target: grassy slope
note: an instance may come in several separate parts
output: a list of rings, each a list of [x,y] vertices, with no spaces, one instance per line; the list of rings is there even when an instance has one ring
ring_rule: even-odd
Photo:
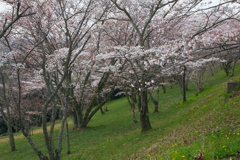
[[[228,100],[225,93],[226,89],[226,81],[229,79],[221,73],[217,75],[206,83],[206,89],[197,97],[193,95],[195,91],[191,87],[188,93],[189,97],[187,102],[182,103],[179,90],[176,85],[172,90],[168,89],[166,94],[161,94],[160,107],[160,113],[150,113],[150,119],[154,129],[146,133],[140,133],[139,123],[135,124],[132,121],[131,112],[128,104],[125,98],[109,102],[107,105],[110,110],[102,116],[99,112],[90,123],[88,128],[83,131],[78,130],[74,131],[70,130],[71,142],[71,155],[65,155],[65,139],[64,142],[62,159],[66,160],[79,159],[120,159],[177,159],[192,159],[197,153],[202,152],[207,160],[225,158],[229,155],[233,155],[240,150],[240,97],[238,96]],[[0,142],[0,159],[3,160],[22,159],[20,160],[38,159],[30,147],[25,138],[16,138],[17,151],[11,153],[9,150],[8,142]],[[36,143],[45,153],[43,138],[42,134],[38,133],[33,136]],[[240,74],[240,68],[235,72]],[[70,129],[72,126],[69,119]],[[0,140],[6,138],[1,136]],[[153,109],[151,103],[151,112]],[[34,129],[39,131],[39,128]]]

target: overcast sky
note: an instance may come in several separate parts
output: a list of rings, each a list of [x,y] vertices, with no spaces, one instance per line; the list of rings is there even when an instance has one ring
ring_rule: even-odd
[[[219,4],[220,1],[223,2],[223,0],[205,0],[203,1],[207,2],[211,1],[211,4],[208,4],[211,6]],[[6,10],[6,5],[7,7],[6,3],[1,0],[0,1],[0,12],[4,12],[2,11]]]
[[[0,1],[0,11],[1,13],[4,9],[4,7],[2,6],[4,6],[3,2]]]
[[[7,6],[5,2],[3,2],[0,0],[0,12],[1,12],[5,10],[6,10],[6,6]]]

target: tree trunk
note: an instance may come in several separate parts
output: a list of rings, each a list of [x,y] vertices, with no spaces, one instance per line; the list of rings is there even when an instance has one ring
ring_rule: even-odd
[[[151,124],[149,120],[149,116],[148,103],[147,91],[141,91],[138,96],[139,97],[138,100],[138,106],[140,115],[140,119],[142,132],[145,132],[151,129],[152,129]]]
[[[11,149],[11,151],[15,151],[16,149],[15,145],[15,141],[13,133],[12,126],[13,125],[9,124],[6,126],[8,127],[8,131],[9,141]]]
[[[48,160],[50,159],[46,156],[40,151],[39,151],[33,142],[32,139],[28,139],[29,142],[32,147],[37,154],[40,160]]]
[[[81,128],[86,128],[87,126],[87,125],[92,118],[102,107],[103,106],[105,105],[110,98],[110,97],[113,93],[114,89],[117,84],[118,81],[116,80],[113,85],[110,92],[108,94],[104,100],[93,109],[95,103],[97,99],[97,93],[98,93],[102,90],[103,86],[104,85],[100,85],[100,86],[96,92],[95,92],[96,94],[92,97],[91,101],[87,107],[87,108],[85,112],[81,126]],[[104,80],[103,82],[105,83],[106,81]],[[108,74],[107,76],[109,76]]]
[[[40,127],[41,127],[42,123],[42,116],[38,115],[37,116],[36,120],[37,118],[37,126]]]
[[[63,136],[65,123],[66,123],[67,115],[67,110],[65,107],[64,111],[63,116],[61,120],[61,125],[60,130],[58,136],[58,146],[56,150],[55,148],[55,152],[54,159],[52,160],[59,160],[61,159],[62,145]]]
[[[136,123],[138,122],[136,118],[135,111],[135,107],[136,99],[134,93],[132,92],[130,96],[127,92],[126,95],[127,99],[129,104],[130,104],[131,110],[132,112],[133,122]]]
[[[131,108],[132,110],[133,122],[136,123],[138,122],[136,118],[135,111],[135,104],[132,104]]]
[[[154,113],[155,113],[159,112],[158,107],[159,109],[159,97],[160,91],[159,87],[156,91],[156,98],[155,100],[152,96],[152,94],[150,94],[150,98],[154,105]]]
[[[183,101],[186,101],[186,66],[184,66],[184,70],[182,78],[182,91],[183,97]]]
[[[68,123],[66,119],[66,136],[67,150],[67,154],[68,154],[72,153],[70,151],[70,143],[69,132]]]
[[[8,130],[9,141],[11,149],[11,151],[15,151],[16,149],[15,145],[15,141],[13,133],[12,124],[12,118],[11,118],[9,106],[5,107],[7,108],[7,117],[8,115],[7,120],[7,124],[6,122]]]
[[[78,103],[74,104],[74,110],[72,115],[73,119],[73,123],[74,127],[73,126],[74,129],[81,128],[81,126],[83,122],[82,108],[80,107],[82,107],[81,104],[76,104]]]
[[[53,160],[54,158],[54,152],[52,139],[52,135],[49,131],[48,133],[47,124],[47,106],[49,105],[45,104],[44,103],[42,118],[42,127],[44,136],[45,142],[47,149],[49,157],[50,160]]]
[[[231,62],[227,61],[228,62],[224,62],[222,63],[222,67],[227,77],[228,75],[229,77],[231,66]]]
[[[26,137],[33,150],[35,151],[38,156],[40,160],[48,160],[50,159],[46,156],[39,150],[38,149],[34,143],[30,135],[29,136],[29,132],[28,134],[25,130],[22,130],[23,135]]]
[[[73,130],[77,129],[78,125],[78,122],[76,112],[74,109],[71,113],[71,117],[73,122]]]
[[[231,77],[235,76],[234,75],[234,72],[237,61],[238,63],[239,57],[238,57],[234,60],[232,68],[232,72],[230,76]]]
[[[2,115],[6,124],[7,124],[8,131],[9,141],[11,149],[11,151],[15,151],[16,150],[15,141],[13,134],[12,125],[12,118],[10,112],[10,105],[9,105],[6,93],[6,89],[7,91],[5,84],[4,74],[1,71],[1,77],[2,83],[3,89],[2,87],[3,93],[2,92],[4,101],[6,107],[7,115],[5,115],[5,114],[2,107],[1,108],[1,112],[0,112]]]
[[[100,108],[101,114],[105,114],[105,113],[102,108],[103,107]]]
[[[162,85],[163,93],[166,93],[166,86],[164,85]]]

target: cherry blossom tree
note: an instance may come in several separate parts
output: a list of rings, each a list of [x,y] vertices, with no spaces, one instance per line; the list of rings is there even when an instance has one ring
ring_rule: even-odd
[[[27,87],[33,85],[38,90],[42,90],[42,108],[41,112],[42,116],[42,124],[45,141],[49,157],[43,154],[34,143],[28,131],[23,129],[27,128],[21,121],[22,130],[23,134],[28,140],[31,146],[40,159],[60,159],[61,155],[63,134],[66,122],[67,114],[72,102],[72,92],[71,78],[78,78],[72,76],[72,69],[78,56],[88,47],[87,44],[91,36],[90,32],[93,27],[101,18],[104,14],[106,8],[103,7],[96,9],[96,6],[101,2],[90,0],[88,1],[77,2],[71,1],[23,1],[24,5],[32,5],[31,11],[36,11],[36,14],[17,21],[18,29],[14,30],[12,34],[17,35],[16,38],[20,41],[25,41],[18,54],[22,59],[21,63],[25,67],[31,69],[32,80],[25,81],[28,85],[23,89],[32,89]],[[55,123],[56,110],[59,105],[62,111],[61,124],[56,149],[54,146],[53,134]],[[22,87],[24,75],[22,74],[18,74],[19,95],[22,95]],[[50,117],[50,129],[47,129],[47,116],[48,110],[52,110],[52,114]],[[59,64],[49,63],[55,53],[56,59],[61,58]],[[18,115],[22,115],[22,111],[20,109],[23,105],[19,98],[18,106],[19,110]],[[20,73],[21,69],[17,69]]]
[[[188,33],[187,37],[191,37],[192,45],[195,50],[192,54],[195,54],[195,60],[197,57],[204,58],[210,55],[231,50],[236,50],[239,46],[238,38],[239,36],[239,19],[240,13],[238,9],[239,3],[232,1],[226,1],[210,7],[204,9],[198,10],[196,14],[190,16],[186,21],[190,23],[191,32],[185,32]],[[187,25],[183,25],[183,29],[187,27]],[[196,21],[197,16],[201,18]]]
[[[238,59],[237,52],[238,44],[237,39],[238,35],[236,31],[238,27],[239,21],[239,10],[236,9],[239,5],[234,6],[229,4],[235,3],[231,1],[225,1],[216,5],[208,7],[209,6],[202,6],[189,14],[185,16],[184,20],[179,23],[173,23],[177,25],[172,27],[170,31],[175,34],[174,35],[175,42],[179,41],[179,40],[183,42],[182,45],[178,45],[179,47],[177,52],[181,52],[185,50],[185,55],[191,55],[185,58],[182,68],[183,74],[185,70],[184,67],[186,63],[190,61],[195,62],[197,66],[198,64],[197,60],[203,58],[209,59],[212,55],[216,54],[223,59],[225,58],[219,55],[227,55],[230,57],[236,57],[236,62]],[[181,75],[178,81],[182,84],[184,82]],[[186,85],[180,85],[181,89],[183,87]],[[181,47],[183,46],[189,46],[187,47]],[[224,65],[225,61],[222,61]],[[235,54],[231,54],[230,51],[233,53]],[[187,48],[186,50],[184,49],[182,48]],[[228,52],[230,54],[225,54]],[[176,43],[173,45],[176,46]]]
[[[64,130],[67,126],[67,116],[72,116],[75,128],[85,128],[95,113],[108,101],[116,86],[123,88],[128,98],[134,117],[134,107],[137,102],[142,132],[146,132],[152,128],[149,118],[149,112],[148,103],[151,99],[157,106],[159,97],[154,100],[150,93],[158,89],[161,84],[160,79],[165,76],[176,76],[183,95],[183,100],[186,100],[186,90],[188,78],[194,83],[199,91],[203,88],[200,77],[204,74],[202,68],[210,55],[223,52],[238,51],[239,47],[239,11],[231,9],[227,4],[240,2],[228,1],[209,7],[198,7],[203,0],[193,0],[189,1],[179,0],[169,0],[165,1],[159,0],[137,1],[114,0],[108,1],[88,0],[76,1],[66,0],[62,1],[38,0],[35,1],[21,1],[21,7],[28,9],[24,12],[18,12],[21,8],[17,6],[17,15],[10,25],[15,24],[17,28],[9,28],[6,20],[3,26],[2,37],[5,37],[4,45],[8,47],[10,51],[2,58],[11,73],[2,74],[2,78],[8,74],[9,81],[2,79],[3,88],[7,86],[5,82],[13,84],[9,88],[16,88],[11,93],[16,100],[4,98],[7,92],[2,94],[6,107],[16,103],[16,112],[20,121],[21,130],[40,159],[60,159],[62,150],[62,142]],[[35,90],[41,93],[41,111],[37,111],[42,115],[42,127],[48,156],[43,154],[34,143],[29,131],[30,127],[28,120],[31,112],[35,111],[28,108],[30,99],[24,99],[24,97]],[[60,129],[58,134],[57,145],[54,145],[54,127],[58,108],[62,112]],[[50,121],[50,129],[47,128],[48,110],[51,110]],[[27,15],[26,11],[37,14]],[[16,39],[19,45],[13,46],[10,44],[16,44]],[[19,13],[24,13],[18,19]],[[231,26],[227,24],[231,22]]]
[[[8,132],[10,145],[11,147],[11,151],[15,151],[16,150],[12,127],[14,127],[13,122],[13,121],[17,119],[13,119],[14,111],[12,105],[14,105],[15,104],[11,102],[15,100],[13,98],[12,100],[8,98],[9,94],[15,94],[12,88],[12,83],[13,82],[9,81],[9,76],[12,72],[6,73],[10,70],[6,71],[2,71],[7,69],[6,68],[1,66],[1,85],[2,83],[1,90],[1,115],[3,116],[8,128]],[[2,23],[1,27],[0,36],[1,41],[10,51],[12,47],[9,41],[9,35],[10,35],[15,23],[20,19],[24,17],[27,17],[32,15],[36,13],[32,12],[29,12],[29,11],[31,7],[29,6],[22,6],[20,2],[11,5],[12,7],[12,12],[13,13],[9,14],[10,11],[6,11],[9,13],[3,12],[0,14]],[[9,6],[8,9],[10,9]]]
[[[204,87],[205,86],[203,86],[207,79],[211,76],[212,72],[210,71],[211,69],[209,64],[212,63],[213,63],[213,65],[216,65],[216,62],[220,63],[222,61],[218,58],[212,57],[213,58],[204,59],[200,59],[196,61],[187,62],[186,65],[189,71],[189,80],[194,87],[197,91],[196,95],[203,91]],[[208,73],[208,75],[205,74]],[[214,63],[215,61],[215,64]]]
[[[15,151],[16,150],[14,137],[13,135],[13,131],[12,127],[14,126],[13,123],[13,117],[12,115],[10,102],[8,101],[7,96],[10,94],[6,93],[7,89],[6,90],[6,85],[8,86],[6,83],[5,85],[5,80],[4,76],[2,72],[2,66],[1,68],[1,85],[2,83],[1,90],[1,114],[4,120],[7,125],[8,131],[9,140],[11,148],[11,151]]]
[[[166,3],[162,3],[162,1],[140,1],[136,2],[132,1],[120,1],[112,0],[113,5],[116,7],[114,14],[119,16],[114,16],[109,18],[114,19],[121,21],[125,21],[130,22],[134,30],[137,34],[138,42],[136,45],[140,45],[140,49],[137,49],[135,53],[138,55],[143,52],[140,50],[149,49],[149,36],[152,31],[151,26],[151,22],[156,14],[158,10],[168,5],[173,6],[175,5],[177,1],[167,1]],[[149,119],[148,103],[147,92],[147,88],[145,82],[147,83],[146,76],[147,70],[142,65],[142,61],[136,61],[136,63],[132,63],[131,59],[129,58],[130,63],[133,70],[135,74],[136,79],[135,80],[137,84],[135,84],[138,91],[138,107],[140,115],[140,120],[143,133],[144,132],[152,128]],[[143,72],[139,74],[136,70],[136,67]],[[129,50],[124,49],[128,54]]]
[[[215,53],[215,51],[202,51],[211,47],[218,48],[213,44],[217,41],[208,42],[212,39],[207,35],[226,21],[236,19],[239,11],[230,13],[230,7],[226,6],[233,1],[227,1],[210,7],[208,4],[202,4],[203,1],[164,1],[166,2],[158,1],[120,1],[112,0],[111,2],[116,8],[112,10],[113,14],[108,17],[110,19],[127,22],[131,24],[137,35],[138,42],[136,43],[143,51],[131,49],[121,48],[126,54],[130,51],[136,54],[144,53],[144,50],[149,49],[155,45],[157,49],[156,53],[162,54],[162,56],[156,56],[161,59],[158,65],[164,68],[164,74],[175,75],[181,79],[178,79],[183,96],[183,100],[186,101],[187,75],[187,68],[186,63],[197,59],[204,58]],[[144,58],[140,57],[136,65],[141,69],[140,65]],[[140,89],[143,94],[146,89]],[[133,62],[131,62],[131,66],[135,66]],[[197,16],[199,20],[195,20]],[[138,79],[143,83],[142,79]],[[142,75],[144,75],[144,69],[143,71]],[[206,53],[205,55],[200,53]],[[141,103],[141,97],[139,97]]]
[[[15,3],[17,4],[12,4],[14,2],[11,2],[11,3],[13,7],[12,8],[12,14],[10,16],[6,15],[6,13],[4,12],[0,14],[2,23],[0,34],[0,39],[4,38],[7,39],[7,36],[11,30],[12,26],[13,28],[14,23],[16,23],[20,18],[29,16],[35,14],[34,12],[28,12],[31,7],[29,6],[22,6],[20,2]]]

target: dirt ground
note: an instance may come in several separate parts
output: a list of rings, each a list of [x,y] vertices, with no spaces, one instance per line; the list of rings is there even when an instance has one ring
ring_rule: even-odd
[[[33,128],[32,134],[35,135],[33,134],[37,134],[42,133],[42,128],[36,129]],[[9,140],[8,137],[9,136],[4,136],[4,138],[0,139],[0,143],[5,142]],[[14,136],[15,140],[16,139],[25,137],[21,134]],[[55,128],[59,128],[60,126],[60,124],[56,124],[55,127]],[[68,122],[68,124],[72,124],[72,122]]]

